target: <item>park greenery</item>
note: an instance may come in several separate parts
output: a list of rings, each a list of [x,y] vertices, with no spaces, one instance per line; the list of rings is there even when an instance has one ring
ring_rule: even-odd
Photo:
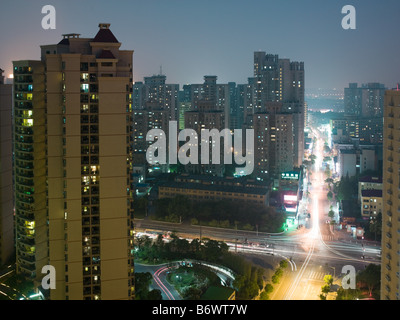
[[[138,238],[136,242],[136,246],[135,260],[144,263],[148,263],[155,264],[172,262],[185,259],[198,260],[212,263],[223,266],[233,271],[235,275],[235,280],[231,285],[236,291],[236,298],[243,300],[254,299],[264,287],[263,279],[264,269],[255,266],[239,255],[230,252],[227,243],[211,240],[207,240],[201,241],[197,239],[190,241],[180,238],[173,233],[169,242],[163,241],[163,235],[159,235],[154,241],[146,236]],[[199,289],[202,291],[207,288],[203,286],[192,286],[197,290],[192,290],[186,295],[192,298],[197,297],[199,293]],[[213,282],[214,281],[210,281],[210,286]]]
[[[277,212],[273,207],[264,207],[246,203],[230,201],[206,201],[198,202],[190,201],[186,196],[177,196],[173,198],[159,199],[155,201],[155,219],[170,222],[179,223],[185,220],[189,220],[194,225],[199,225],[226,228],[275,233],[283,231],[283,227],[285,222],[285,217],[283,213]]]
[[[187,300],[199,300],[201,297],[207,290],[211,286],[220,286],[220,280],[218,276],[208,268],[196,263],[191,266],[186,265],[184,266],[179,266],[178,269],[168,273],[167,278],[168,282],[172,284],[183,298]]]

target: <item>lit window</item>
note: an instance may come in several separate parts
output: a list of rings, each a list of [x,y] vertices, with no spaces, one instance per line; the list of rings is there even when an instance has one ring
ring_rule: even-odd
[[[23,122],[23,126],[28,127],[34,126],[33,125],[33,119],[24,119]]]

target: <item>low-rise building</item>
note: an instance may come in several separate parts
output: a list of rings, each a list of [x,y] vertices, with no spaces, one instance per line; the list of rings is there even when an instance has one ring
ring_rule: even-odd
[[[358,187],[358,200],[361,201],[361,192],[364,190],[382,190],[383,188],[382,181],[382,177],[378,177],[367,176],[359,178]]]
[[[173,181],[170,182],[165,182],[159,186],[159,199],[166,198],[172,198],[179,195],[188,197],[191,201],[218,201],[225,200],[242,202],[262,206],[268,206],[268,190],[264,188],[252,188],[240,186],[224,185],[215,184],[208,185],[200,183],[184,183]]]
[[[365,219],[375,219],[379,213],[382,213],[383,209],[383,205],[382,190],[362,190],[361,193],[361,216]]]

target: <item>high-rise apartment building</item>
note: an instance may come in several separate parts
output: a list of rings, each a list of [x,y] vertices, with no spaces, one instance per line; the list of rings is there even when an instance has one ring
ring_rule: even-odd
[[[293,170],[294,145],[293,140],[294,133],[293,114],[283,110],[283,104],[279,102],[269,102],[266,106],[266,111],[253,114],[253,125],[255,137],[255,176],[262,178],[279,175],[280,173]]]
[[[400,129],[398,123],[400,116],[400,91],[387,91],[385,95],[384,110],[384,133],[383,146],[384,150],[383,179],[383,203],[382,226],[382,246],[381,269],[381,300],[400,300]]]
[[[133,146],[132,145],[133,153],[133,163],[139,165],[147,165],[146,152],[149,146],[155,142],[153,141],[147,141],[147,133],[153,129],[162,129],[168,137],[169,133],[169,121],[171,121],[170,114],[168,110],[161,109],[159,103],[155,102],[146,102],[144,110],[133,110],[133,128],[132,132]],[[168,172],[168,164],[157,164],[153,167],[159,167],[164,172]]]
[[[199,108],[199,104],[203,104],[203,101],[207,101],[214,106],[214,109],[222,112],[224,116],[224,125],[228,128],[230,124],[231,94],[231,84],[217,84],[217,76],[205,75],[203,84],[192,84],[184,86],[184,95],[187,102],[191,102],[191,110],[196,110]]]
[[[157,104],[159,109],[162,110],[167,111],[171,120],[178,120],[178,102],[179,84],[166,84],[166,75],[155,75],[153,76],[144,78],[144,84],[146,89],[145,102],[148,102]]]
[[[15,94],[14,117],[16,239],[17,253],[17,271],[35,280],[41,281],[41,266],[50,264],[56,268],[56,289],[50,290],[50,299],[91,300],[134,299],[133,218],[131,187],[132,157],[131,147],[132,109],[131,101],[132,87],[132,66],[133,50],[120,50],[121,44],[111,32],[109,24],[100,24],[98,32],[94,38],[81,38],[79,34],[66,34],[58,44],[42,46],[41,61],[14,61]]]
[[[366,118],[355,116],[343,116],[335,119],[331,119],[330,123],[332,131],[332,138],[334,142],[348,142],[355,138],[360,140],[361,143],[380,144],[380,146],[383,142],[383,117],[372,117]]]
[[[203,100],[198,102],[198,106],[197,110],[189,111],[185,113],[185,125],[186,129],[192,129],[196,132],[198,139],[195,146],[199,151],[198,164],[189,164],[185,165],[185,171],[194,174],[209,174],[218,176],[222,176],[225,172],[224,159],[223,160],[224,152],[224,139],[221,139],[221,145],[219,153],[220,157],[220,164],[215,164],[211,163],[211,147],[213,146],[210,139],[202,139],[202,130],[205,129],[211,130],[216,129],[219,133],[224,129],[224,112],[216,109],[216,108],[213,102],[208,100]],[[201,153],[200,149],[202,144],[209,144],[210,155],[209,160],[210,162],[206,164],[201,164]],[[228,139],[232,139],[230,135]]]
[[[133,86],[133,93],[132,97],[133,103],[133,140],[134,164],[147,165],[146,154],[147,149],[154,142],[146,141],[147,132],[153,129],[162,129],[168,136],[169,125],[169,121],[178,121],[180,118],[180,106],[178,97],[179,93],[179,84],[166,84],[166,76],[161,74],[143,78],[145,82],[136,82]],[[168,172],[168,165],[155,166],[160,167],[164,172]]]
[[[305,113],[306,104],[305,103],[305,71],[303,62],[292,62],[288,59],[280,59],[278,55],[267,54],[264,52],[254,52],[254,78],[253,113],[261,112],[265,112],[266,108],[268,102],[280,102],[284,104],[283,111],[293,114],[293,122],[294,134],[293,139],[294,143],[293,156],[293,166],[298,167],[302,165],[304,154],[304,143]]]
[[[0,266],[10,261],[14,253],[14,233],[13,200],[13,185],[12,181],[13,177],[12,160],[12,85],[4,82],[3,70],[0,68]]]
[[[133,86],[133,93],[132,97],[133,107],[134,110],[141,110],[146,109],[146,104],[150,103],[157,106],[158,109],[168,112],[170,120],[178,120],[179,116],[179,106],[178,104],[179,84],[170,84],[166,83],[166,75],[152,75],[154,76],[145,77],[143,82],[136,82]]]
[[[383,117],[384,95],[386,90],[385,85],[378,83],[372,83],[364,84],[359,88],[357,83],[350,83],[348,88],[344,88],[344,106],[346,115],[351,115],[359,117],[366,117],[370,118],[375,117]]]

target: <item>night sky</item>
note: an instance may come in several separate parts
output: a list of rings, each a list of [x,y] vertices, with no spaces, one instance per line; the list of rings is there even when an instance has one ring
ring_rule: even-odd
[[[400,0],[362,0],[356,1],[318,0],[197,0],[78,0],[0,0],[0,67],[11,73],[13,60],[40,59],[40,45],[58,43],[64,33],[80,33],[82,37],[95,37],[100,22],[111,23],[111,30],[122,44],[122,49],[134,49],[134,81],[143,81],[143,77],[159,73],[161,64],[168,83],[203,83],[203,75],[218,75],[218,83],[234,82],[247,84],[247,78],[253,76],[253,53],[260,50],[296,61],[304,61],[306,69],[306,88],[334,88],[343,89],[350,82],[380,82],[391,88],[400,80],[400,44],[398,33],[400,26]],[[341,12],[343,5],[354,5],[357,11],[357,30],[342,30],[341,21],[344,16]],[[44,16],[41,12],[42,7],[48,4],[55,6],[57,14],[56,30],[43,30],[40,22]]]

